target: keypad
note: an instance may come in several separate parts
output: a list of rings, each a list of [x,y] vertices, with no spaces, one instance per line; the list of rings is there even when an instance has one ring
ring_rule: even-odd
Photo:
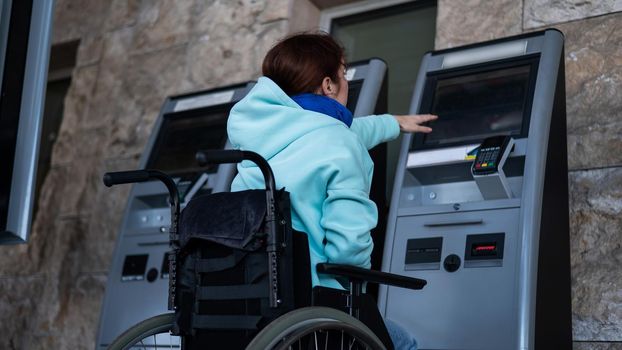
[[[495,166],[496,162],[500,152],[500,147],[493,147],[489,148],[480,149],[475,166],[476,169],[485,168],[491,168]]]

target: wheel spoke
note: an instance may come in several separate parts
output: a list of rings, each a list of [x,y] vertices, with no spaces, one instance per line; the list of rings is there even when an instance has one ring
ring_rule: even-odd
[[[317,336],[317,332],[314,332],[315,344],[315,350],[318,350],[318,343]]]

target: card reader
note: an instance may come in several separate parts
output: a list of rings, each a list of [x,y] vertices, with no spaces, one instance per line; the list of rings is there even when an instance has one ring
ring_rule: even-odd
[[[503,135],[486,138],[482,143],[471,168],[472,175],[477,184],[482,195],[485,200],[494,199],[512,198],[512,193],[507,182],[503,169],[504,164],[512,150],[514,145],[514,140],[509,136]]]
[[[472,173],[475,175],[484,175],[494,173],[498,171],[500,162],[512,138],[508,136],[493,136],[485,139],[482,143],[479,150],[472,167]]]

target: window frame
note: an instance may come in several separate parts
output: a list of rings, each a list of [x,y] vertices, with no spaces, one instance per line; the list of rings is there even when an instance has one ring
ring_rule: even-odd
[[[344,17],[360,14],[371,11],[408,3],[416,2],[419,0],[384,0],[380,1],[376,0],[364,0],[333,7],[322,10],[320,14],[320,18],[319,29],[328,33],[330,33],[333,20]]]

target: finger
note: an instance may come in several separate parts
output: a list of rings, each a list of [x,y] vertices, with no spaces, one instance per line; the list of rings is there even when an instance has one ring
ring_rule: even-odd
[[[432,132],[432,128],[424,126],[417,126],[416,130],[415,131],[417,132],[428,133]]]
[[[436,115],[429,114],[426,114],[422,115],[418,115],[416,116],[418,123],[423,123],[434,120],[438,119],[438,116]]]

